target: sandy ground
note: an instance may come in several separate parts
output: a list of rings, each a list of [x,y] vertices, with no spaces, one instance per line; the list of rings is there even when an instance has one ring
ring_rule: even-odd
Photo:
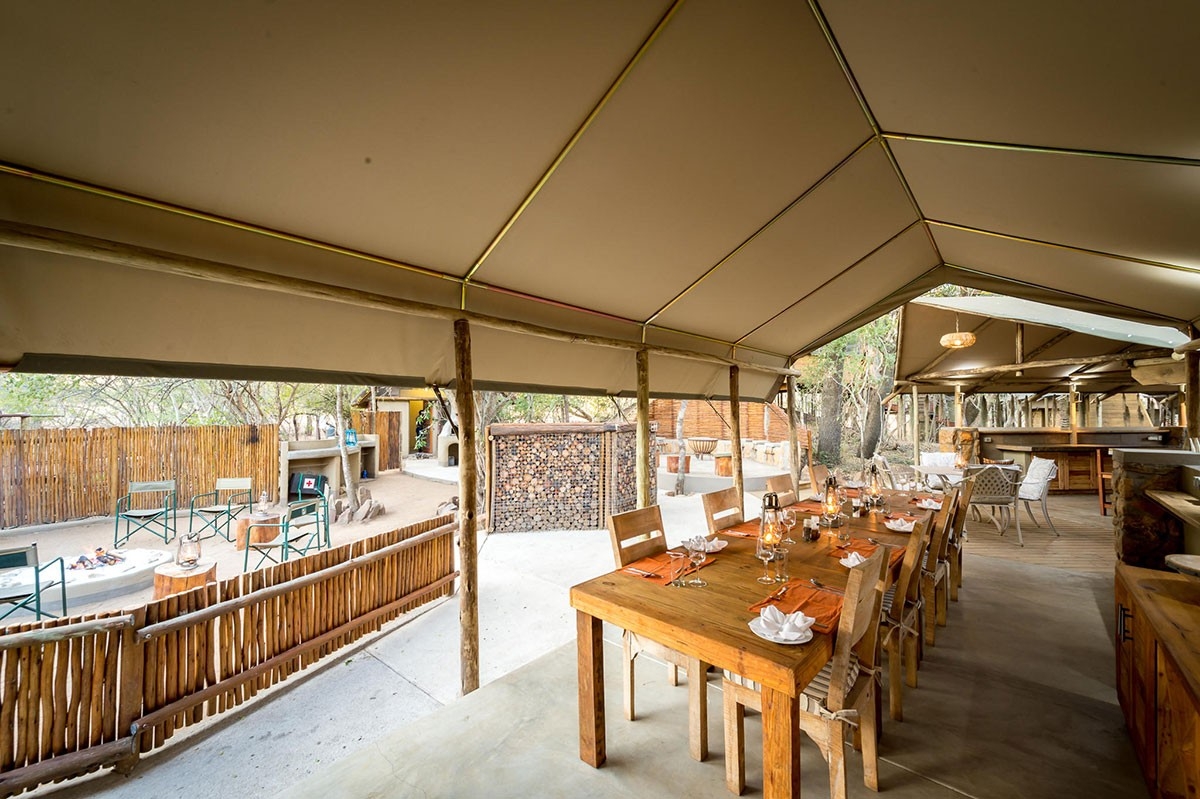
[[[333,544],[339,545],[432,517],[439,505],[458,493],[457,485],[442,482],[436,473],[424,478],[394,471],[362,483],[387,510],[384,514],[364,523],[334,524],[330,531]],[[0,548],[37,542],[39,559],[44,563],[62,555],[70,563],[83,554],[91,554],[97,547],[112,548],[115,521],[111,516],[82,521],[11,529],[0,531]],[[73,615],[131,607],[153,599],[152,572],[147,572],[136,590],[107,593],[76,602],[68,601],[68,612]],[[217,560],[217,580],[229,579],[243,571],[244,553],[219,536],[202,541],[202,556]],[[166,544],[151,532],[143,531],[134,535],[124,547],[167,550],[174,557],[177,541]],[[179,515],[177,530],[188,530],[188,514],[186,508]],[[23,613],[15,613],[2,623],[30,620]],[[254,568],[256,557],[252,555],[250,565]]]

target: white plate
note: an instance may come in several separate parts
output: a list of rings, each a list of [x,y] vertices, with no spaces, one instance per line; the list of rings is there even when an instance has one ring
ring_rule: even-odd
[[[755,618],[749,622],[750,629],[759,637],[774,643],[789,645],[796,645],[806,643],[813,638],[813,632],[811,628],[802,631],[797,638],[786,640],[779,638],[766,628],[761,618]]]

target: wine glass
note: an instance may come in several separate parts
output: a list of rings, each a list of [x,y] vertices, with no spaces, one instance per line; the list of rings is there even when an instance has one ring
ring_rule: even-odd
[[[668,550],[667,554],[670,558],[672,580],[668,584],[674,587],[685,587],[687,584],[682,578],[687,565],[688,554],[672,550]]]
[[[769,543],[765,544],[761,537],[758,540],[755,554],[757,559],[762,560],[764,567],[764,571],[763,576],[757,578],[757,581],[763,584],[773,584],[775,581],[773,576],[769,574],[769,565],[775,556],[775,546]]]
[[[699,575],[698,569],[702,566],[707,557],[707,550],[703,547],[694,547],[689,544],[688,549],[689,559],[697,570],[688,584],[694,587],[705,587],[707,584]]]
[[[785,532],[781,542],[788,545],[795,544],[795,540],[791,538],[790,532],[794,527],[797,520],[795,511],[791,509],[786,509],[781,512],[781,519]]]

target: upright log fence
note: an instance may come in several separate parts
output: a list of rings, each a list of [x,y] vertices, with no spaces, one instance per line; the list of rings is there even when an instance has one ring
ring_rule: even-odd
[[[126,492],[130,481],[176,480],[178,505],[186,508],[194,495],[212,491],[217,477],[252,477],[256,493],[265,490],[274,496],[279,470],[278,428],[274,425],[249,425],[241,426],[181,426],[150,428],[79,428],[23,430],[0,430],[0,529],[113,514],[116,500]]]
[[[83,774],[109,764],[127,772],[140,755],[165,744],[178,730],[250,701],[260,692],[380,628],[403,613],[452,592],[456,576],[453,539],[458,525],[451,514],[162,599],[128,611],[13,626],[0,631],[0,797],[12,796],[36,785]]]

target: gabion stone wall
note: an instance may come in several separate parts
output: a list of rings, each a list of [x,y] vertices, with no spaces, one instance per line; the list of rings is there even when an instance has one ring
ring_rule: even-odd
[[[489,425],[488,430],[488,509],[489,529],[494,532],[604,528],[611,515],[636,508],[636,425],[628,424]],[[655,424],[651,426],[650,476],[652,495],[656,490],[656,468]]]

